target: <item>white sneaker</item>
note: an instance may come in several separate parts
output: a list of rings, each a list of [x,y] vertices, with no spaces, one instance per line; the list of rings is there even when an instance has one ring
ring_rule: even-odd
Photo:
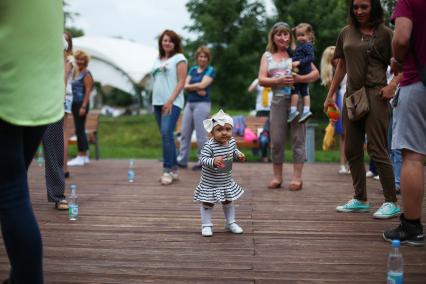
[[[179,177],[177,172],[170,172],[168,173],[172,176],[173,180],[179,180]]]
[[[201,232],[202,236],[207,237],[211,237],[213,235],[212,228],[211,226],[203,226]]]
[[[81,156],[77,156],[77,157],[67,162],[67,165],[70,166],[84,166],[85,164],[85,157]]]
[[[377,175],[372,178],[375,180],[380,180],[380,179],[379,175]]]
[[[84,156],[84,162],[85,164],[89,164],[90,162],[89,156]]]
[[[343,175],[348,174],[350,174],[351,173],[349,169],[349,167],[348,169],[345,165],[341,165],[339,170],[338,173],[339,174]]]
[[[367,171],[366,173],[366,177],[370,178],[374,177],[374,173],[371,171]]]
[[[243,229],[237,224],[236,223],[232,223],[230,224],[226,224],[225,226],[225,230],[235,234],[239,234],[243,233]]]
[[[173,176],[169,173],[166,172],[161,176],[160,181],[162,185],[168,185],[172,183],[173,181]]]

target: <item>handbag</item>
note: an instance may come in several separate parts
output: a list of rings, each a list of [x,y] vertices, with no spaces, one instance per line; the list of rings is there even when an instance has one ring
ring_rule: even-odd
[[[353,121],[357,121],[358,120],[364,116],[369,112],[369,103],[368,98],[365,87],[362,87],[362,88],[356,91],[350,95],[345,99],[347,110],[349,120]]]
[[[365,86],[355,91],[347,97],[346,96],[345,102],[347,110],[349,120],[356,121],[365,116],[370,110],[368,98]],[[374,33],[368,44],[366,55],[366,62],[365,66],[366,66],[364,74],[364,86],[365,84],[368,69],[369,57],[371,53],[375,38],[375,34]]]

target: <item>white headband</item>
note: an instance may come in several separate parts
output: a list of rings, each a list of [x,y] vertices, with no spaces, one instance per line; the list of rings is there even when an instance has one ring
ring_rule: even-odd
[[[226,124],[230,124],[233,128],[233,121],[232,117],[227,114],[221,109],[220,108],[219,112],[214,115],[209,119],[204,120],[203,123],[205,130],[210,133],[216,125],[220,125],[223,126]]]

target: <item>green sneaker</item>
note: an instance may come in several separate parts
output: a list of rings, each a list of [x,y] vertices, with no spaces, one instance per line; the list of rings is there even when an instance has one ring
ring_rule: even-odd
[[[336,207],[336,211],[341,212],[368,212],[370,208],[370,203],[364,203],[356,199],[351,199],[351,200],[346,203],[346,204],[339,206]]]
[[[386,219],[391,218],[398,216],[401,212],[400,209],[396,203],[392,202],[386,202],[382,204],[382,205],[373,215],[374,218],[382,219]]]

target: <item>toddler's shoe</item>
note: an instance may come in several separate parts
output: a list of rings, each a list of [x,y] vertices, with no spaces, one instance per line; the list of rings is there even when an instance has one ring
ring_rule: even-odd
[[[303,112],[301,116],[301,117],[298,122],[300,123],[304,123],[312,116],[312,112],[310,111],[306,111],[308,112]]]
[[[289,116],[287,122],[290,123],[300,114],[300,112],[296,110],[297,111],[291,112],[290,111]]]
[[[225,230],[235,234],[239,234],[243,233],[243,229],[240,226],[234,222],[235,223],[227,224],[225,226]]]
[[[205,237],[211,237],[213,234],[212,227],[210,226],[202,226],[201,235]]]

